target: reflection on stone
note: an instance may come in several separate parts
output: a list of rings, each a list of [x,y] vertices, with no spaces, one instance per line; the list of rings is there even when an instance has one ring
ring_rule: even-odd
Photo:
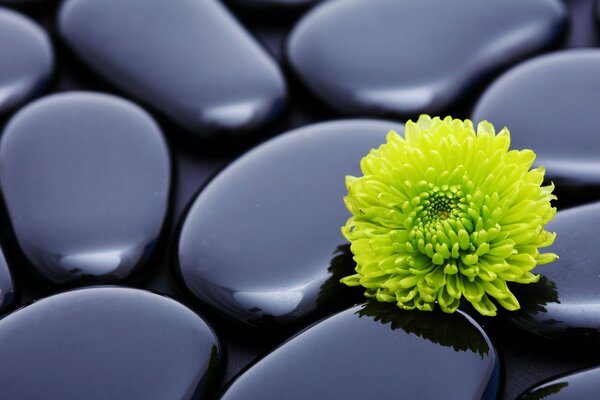
[[[481,333],[474,329],[471,323],[462,315],[447,314],[437,311],[432,312],[410,311],[402,310],[392,303],[383,303],[375,300],[371,300],[357,312],[360,317],[371,317],[375,320],[385,325],[390,324],[391,330],[401,329],[407,333],[429,340],[433,343],[452,348],[457,351],[473,351],[484,357],[489,351],[489,345]]]
[[[558,383],[550,384],[537,389],[535,389],[520,396],[518,400],[541,400],[545,399],[550,400],[558,398],[555,395],[561,392],[562,389],[566,388],[569,384],[566,382],[560,382]],[[583,400],[580,397],[579,400]]]
[[[320,309],[325,309],[338,302],[343,299],[348,306],[358,303],[364,300],[363,293],[365,289],[358,287],[350,287],[340,283],[340,279],[351,274],[355,273],[356,262],[353,260],[353,256],[349,244],[338,246],[328,269],[330,277],[321,285],[319,295],[317,299],[317,307]]]

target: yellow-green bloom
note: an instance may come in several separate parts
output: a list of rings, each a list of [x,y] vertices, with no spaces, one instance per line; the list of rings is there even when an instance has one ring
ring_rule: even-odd
[[[410,121],[406,124],[405,138],[392,131],[388,134],[386,143],[371,151],[361,162],[362,177],[347,177],[348,194],[344,200],[352,216],[341,230],[349,241],[357,264],[356,273],[340,280],[350,286],[363,286],[366,290],[365,295],[384,302],[395,302],[402,309],[432,310],[436,301],[444,312],[455,312],[463,295],[482,315],[495,316],[497,309],[491,298],[508,310],[520,309],[520,305],[507,286],[507,281],[525,284],[539,281],[539,276],[530,272],[536,265],[550,263],[558,257],[552,253],[541,254],[538,250],[554,243],[555,235],[543,228],[555,215],[556,209],[552,205],[554,185],[542,186],[545,171],[543,167],[530,169],[536,154],[530,150],[509,150],[510,132],[505,128],[497,134],[490,122],[480,122],[476,133],[471,121],[422,115],[416,123]]]

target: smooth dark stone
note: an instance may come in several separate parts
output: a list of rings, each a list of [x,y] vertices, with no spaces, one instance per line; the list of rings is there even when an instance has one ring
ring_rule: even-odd
[[[339,313],[307,329],[278,348],[238,377],[223,394],[221,400],[252,399],[274,400],[284,398],[288,400],[321,399],[479,399],[490,400],[496,398],[499,386],[499,362],[495,349],[480,327],[472,320],[460,312],[450,316],[439,312],[409,312],[398,309],[394,304],[372,302]]]
[[[218,133],[236,134],[242,131],[254,130],[275,117],[282,110],[286,97],[286,84],[278,66],[266,52],[218,1],[214,0],[88,0],[68,0],[62,6],[59,17],[59,26],[62,36],[81,58],[100,74],[128,93],[156,108],[196,136],[206,136]]]
[[[70,400],[121,399],[125,400],[168,399],[179,400],[196,399],[209,391],[220,365],[220,351],[218,341],[210,327],[189,309],[173,300],[141,290],[111,287],[103,287],[71,291],[44,299],[11,314],[0,321],[0,358],[6,362],[0,363],[0,384],[3,398],[25,400],[52,399]]]
[[[507,126],[511,132],[511,144],[513,148],[532,148],[538,156],[536,163],[546,167],[548,176],[565,184],[600,184],[600,140],[597,132],[600,125],[600,116],[597,110],[600,99],[600,78],[597,73],[600,68],[600,50],[587,49],[563,51],[539,57],[524,63],[512,69],[499,78],[484,94],[479,101],[473,113],[473,120],[478,121],[487,119],[498,127]]]
[[[15,289],[11,273],[2,250],[0,248],[0,312],[4,311],[13,303],[15,296]]]
[[[593,368],[572,374],[554,378],[544,383],[538,385],[528,390],[519,397],[518,400],[579,400],[596,400],[600,391],[600,368]]]
[[[314,314],[322,314],[327,307],[337,303],[347,307],[355,299],[344,292],[345,287],[339,283],[339,278],[353,273],[355,265],[340,229],[349,216],[343,201],[346,190],[345,175],[360,175],[359,161],[373,148],[385,142],[385,137],[390,128],[403,133],[403,125],[393,122],[366,120],[344,120],[311,125],[280,136],[252,150],[227,167],[199,193],[183,223],[178,246],[179,268],[185,284],[196,297],[229,317],[251,325],[292,323],[305,320]]]
[[[160,129],[149,115],[135,104],[113,96],[87,92],[73,92],[45,97],[20,110],[9,122],[0,141],[0,183],[14,232],[24,254],[36,270],[55,283],[104,282],[125,278],[149,257],[161,230],[167,208],[171,175],[169,153]]]
[[[511,288],[523,307],[518,311],[504,313],[507,319],[528,332],[550,339],[564,339],[573,344],[582,343],[597,343],[600,338],[600,265],[598,261],[597,228],[600,223],[600,202],[559,212],[553,221],[547,225],[547,230],[557,232],[557,237],[554,245],[544,250],[556,253],[561,258],[550,264],[537,267],[533,272],[543,275],[539,283],[527,285],[515,285]]]
[[[331,0],[315,7],[296,25],[287,43],[287,54],[292,67],[314,93],[336,111],[348,114],[396,114],[414,116],[423,112],[436,114],[455,104],[464,95],[499,69],[550,46],[561,36],[566,20],[565,6],[557,0],[493,0],[484,2],[477,0],[448,1],[444,0]]]
[[[0,115],[18,106],[44,90],[52,74],[54,66],[54,55],[50,40],[45,31],[30,19],[14,11],[0,7]]]

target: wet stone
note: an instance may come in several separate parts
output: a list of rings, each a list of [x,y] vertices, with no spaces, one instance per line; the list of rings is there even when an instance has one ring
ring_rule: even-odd
[[[596,241],[597,226],[600,222],[600,202],[591,205],[574,208],[559,212],[553,221],[547,225],[546,229],[557,233],[555,244],[545,250],[558,254],[560,259],[550,264],[541,266],[531,272],[543,275],[538,283],[529,285],[514,285],[511,289],[519,300],[522,308],[518,311],[505,313],[505,318],[517,326],[535,335],[550,339],[564,340],[574,345],[593,342],[597,343],[600,338],[600,266],[598,262],[598,247]]]
[[[597,72],[600,68],[600,50],[585,49],[587,50],[567,50],[539,57],[518,65],[501,76],[484,94],[479,101],[473,113],[473,120],[478,121],[487,119],[498,127],[507,126],[511,132],[511,147],[516,148],[533,148],[537,155],[536,164],[546,166],[548,177],[564,185],[575,186],[589,184],[600,185],[600,144],[598,133],[600,118],[597,109],[600,99],[600,78]]]
[[[389,303],[370,302],[344,311],[314,325],[282,345],[239,376],[225,391],[222,400],[255,399],[271,400],[285,398],[290,400],[313,399],[378,399],[395,398],[416,399],[496,399],[499,386],[499,361],[495,350],[483,331],[475,322],[461,312],[451,315],[435,312],[404,311]]]
[[[575,399],[580,400],[594,400],[598,398],[598,393],[600,390],[600,368],[593,368],[552,379],[544,383],[539,384],[523,393],[517,400],[571,400]]]
[[[338,309],[349,306],[362,297],[362,291],[355,292],[339,283],[341,277],[352,274],[355,266],[347,242],[341,233],[341,227],[350,216],[343,202],[346,175],[360,175],[359,162],[370,150],[384,143],[387,132],[392,129],[402,134],[403,125],[393,122],[370,120],[343,120],[312,125],[286,133],[250,151],[229,166],[204,187],[195,200],[182,226],[178,246],[178,259],[181,276],[192,294],[227,317],[251,325],[284,325],[304,321],[316,315],[322,315],[332,307]]]
[[[149,398],[182,400],[206,398],[219,367],[220,355],[218,341],[210,327],[199,317],[187,308],[173,300],[141,290],[111,287],[102,287],[72,291],[46,298],[11,314],[0,321],[0,358],[13,361],[0,363],[0,384],[3,398],[25,400],[51,399],[72,400],[86,399],[91,400],[111,399],[140,400]]]
[[[566,11],[561,2],[554,0],[496,0],[483,2],[476,0],[447,1],[443,0],[371,0],[333,0],[314,7],[294,28],[287,43],[287,56],[292,67],[313,93],[338,112],[349,114],[388,114],[414,116],[420,113],[438,114],[456,103],[464,95],[487,79],[491,73],[544,49],[556,42],[563,32],[566,20]]]
[[[167,209],[171,174],[169,153],[160,129],[151,117],[137,105],[113,96],[87,92],[73,92],[45,97],[20,110],[8,123],[0,140],[0,184],[17,241],[25,256],[37,272],[55,283],[94,283],[114,281],[127,277],[150,256],[161,230]]]
[[[286,85],[278,65],[224,7],[217,0],[102,0],[69,0],[63,3],[59,17],[59,29],[63,38],[80,57],[97,72],[126,92],[157,109],[195,136],[232,135],[259,128],[279,114],[286,100]]]
[[[42,28],[25,16],[11,10],[0,7],[0,55],[1,59],[0,66],[0,114],[10,111],[44,90],[52,74],[54,66],[54,54],[49,37]]]

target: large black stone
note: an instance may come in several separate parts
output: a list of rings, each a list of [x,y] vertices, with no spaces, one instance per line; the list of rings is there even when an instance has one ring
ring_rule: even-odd
[[[55,283],[104,282],[125,278],[149,257],[160,233],[167,208],[171,175],[169,153],[160,129],[149,115],[133,103],[108,95],[80,92],[50,96],[34,102],[17,113],[8,123],[0,141],[0,184],[14,232],[23,253],[36,270]]]
[[[566,11],[561,2],[554,0],[492,0],[483,2],[479,0],[333,0],[317,5],[294,27],[287,44],[287,56],[293,68],[312,91],[332,108],[345,114],[397,114],[414,116],[423,112],[436,114],[455,104],[462,96],[485,80],[492,72],[548,47],[559,38],[566,21]]]
[[[270,400],[281,399],[293,400],[360,399],[465,399],[490,400],[496,398],[499,386],[499,361],[495,350],[481,328],[472,320],[460,312],[450,315],[437,312],[402,311],[393,304],[370,302],[344,311],[318,323],[282,345],[239,376],[227,389],[221,400],[254,399]]]
[[[600,391],[600,368],[593,368],[575,373],[553,378],[528,390],[519,397],[518,400],[596,400]]]
[[[81,58],[97,72],[128,93],[154,107],[197,136],[206,136],[220,132],[233,134],[258,128],[273,118],[282,110],[286,97],[286,85],[278,66],[266,52],[217,0],[67,0],[62,6],[59,17],[59,26],[62,36]]]
[[[600,116],[597,109],[600,102],[600,79],[598,75],[600,68],[600,50],[592,49],[563,51],[539,57],[519,65],[503,75],[487,90],[479,101],[473,113],[473,121],[488,120],[498,127],[507,126],[511,132],[512,148],[532,148],[538,155],[536,163],[546,166],[548,176],[566,185],[600,184]]]
[[[557,233],[555,244],[544,251],[552,251],[559,255],[560,259],[550,264],[541,266],[531,272],[543,275],[539,283],[527,285],[515,285],[512,289],[523,308],[517,311],[505,313],[505,318],[528,332],[550,339],[562,339],[574,344],[596,342],[600,339],[600,266],[597,239],[597,228],[600,223],[600,202],[559,212],[553,221],[547,225],[546,229]]]
[[[346,192],[345,175],[360,175],[359,162],[370,150],[385,142],[385,136],[391,128],[403,133],[403,125],[393,122],[366,120],[344,120],[311,125],[280,136],[247,153],[229,166],[204,187],[195,200],[182,226],[178,247],[179,268],[185,284],[196,297],[229,317],[252,325],[293,323],[323,312],[333,304],[350,305],[355,298],[346,294],[338,279],[352,273],[355,265],[340,228],[350,216],[342,200]]]
[[[218,341],[211,329],[203,320],[187,308],[173,300],[141,290],[111,287],[76,290],[46,298],[9,315],[0,321],[0,358],[5,361],[0,364],[0,385],[2,398],[25,400],[53,399],[68,400],[91,400],[112,399],[135,400],[158,399],[189,400],[204,396],[210,391],[220,363],[220,353]]]
[[[52,74],[54,66],[54,55],[50,40],[45,31],[30,19],[16,12],[0,7],[0,114],[7,112],[44,90]]]

